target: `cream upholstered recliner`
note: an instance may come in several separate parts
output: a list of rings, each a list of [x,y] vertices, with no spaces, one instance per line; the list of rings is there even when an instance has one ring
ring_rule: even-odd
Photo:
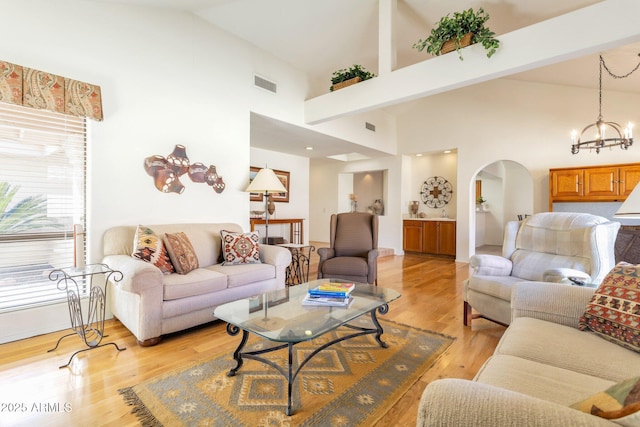
[[[330,248],[319,248],[317,252],[320,258],[318,268],[318,279],[327,278],[333,278],[377,285],[378,229],[378,216],[369,213],[354,212],[348,213],[332,214],[330,222]]]
[[[512,221],[506,224],[502,252],[502,256],[484,254],[471,256],[470,265],[473,271],[469,279],[464,282],[464,325],[469,326],[472,318],[485,318],[504,325],[509,325],[511,317],[511,290],[516,283],[526,281],[558,282],[571,283],[567,278],[573,276],[589,283],[600,283],[604,277],[615,265],[614,246],[620,223],[611,221],[603,217],[584,213],[547,212],[536,214],[521,221]]]

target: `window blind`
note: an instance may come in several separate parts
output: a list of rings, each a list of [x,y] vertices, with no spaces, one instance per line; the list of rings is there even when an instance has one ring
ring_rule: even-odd
[[[68,115],[10,104],[0,103],[0,312],[21,309],[66,300],[66,293],[58,289],[56,282],[49,281],[49,272],[54,269],[74,265],[74,224],[80,224],[85,230],[86,154],[86,119]],[[87,292],[82,283],[80,295]]]

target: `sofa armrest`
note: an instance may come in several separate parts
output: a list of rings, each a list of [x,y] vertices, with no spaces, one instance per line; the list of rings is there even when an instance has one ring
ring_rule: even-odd
[[[442,379],[431,382],[423,391],[418,411],[416,427],[433,426],[471,427],[482,426],[520,427],[577,426],[617,426],[613,422],[564,406],[501,388],[473,381],[458,379]]]
[[[595,289],[558,283],[542,282],[521,282],[516,284],[512,294],[511,307],[513,320],[518,317],[530,317],[552,322],[563,325],[577,328],[580,317],[584,312],[593,295]]]
[[[152,288],[162,287],[163,283],[163,275],[159,268],[147,262],[125,255],[106,255],[102,262],[108,265],[111,269],[120,271],[123,276],[122,280],[113,284],[125,291],[140,294],[146,290]]]
[[[543,282],[554,282],[559,283],[561,282],[568,283],[568,277],[577,277],[586,282],[592,281],[590,275],[582,271],[569,268],[551,268],[553,269],[548,269],[543,272]]]
[[[264,263],[274,265],[278,267],[284,266],[286,268],[291,262],[291,252],[287,249],[279,246],[262,244],[259,246],[260,260]]]
[[[470,265],[473,269],[474,275],[501,276],[510,276],[513,266],[512,261],[506,258],[497,255],[483,254],[478,255],[473,255],[470,260]]]
[[[332,248],[325,247],[323,248],[319,248],[317,251],[318,256],[320,257],[320,261],[321,263],[326,260],[335,256],[335,250]]]

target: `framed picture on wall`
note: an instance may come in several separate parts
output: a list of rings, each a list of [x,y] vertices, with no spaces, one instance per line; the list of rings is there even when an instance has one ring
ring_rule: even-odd
[[[290,172],[278,170],[273,170],[278,178],[286,189],[287,191],[284,193],[277,193],[273,194],[273,198],[274,202],[282,202],[289,203],[290,184],[289,186],[290,178]],[[250,201],[264,201],[263,194],[255,193],[250,193]],[[250,182],[253,180],[261,168],[251,166],[250,169]]]

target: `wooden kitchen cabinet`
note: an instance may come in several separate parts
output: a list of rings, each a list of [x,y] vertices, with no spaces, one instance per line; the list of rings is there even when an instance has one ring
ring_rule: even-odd
[[[403,223],[403,250],[409,252],[422,252],[422,225],[423,221],[414,220],[416,221],[405,220]]]
[[[633,189],[640,181],[640,163],[629,164],[611,165],[575,168],[567,168],[549,169],[549,207],[551,211],[554,202],[595,202],[624,201]]]
[[[405,220],[403,224],[403,249],[407,252],[414,252],[426,254],[451,257],[455,257],[456,253],[456,221],[448,220]]]
[[[621,168],[619,176],[620,184],[620,194],[626,199],[635,187],[637,185],[640,183],[640,164],[634,164],[636,165],[631,165]]]

